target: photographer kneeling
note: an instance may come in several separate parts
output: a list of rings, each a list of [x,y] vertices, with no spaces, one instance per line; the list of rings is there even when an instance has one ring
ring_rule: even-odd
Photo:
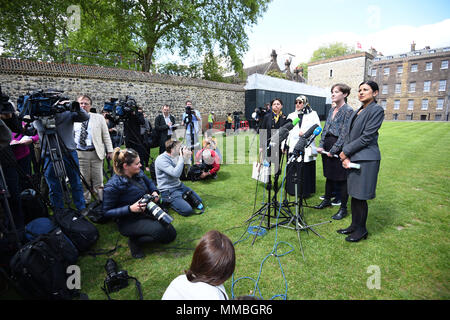
[[[167,140],[165,145],[166,147],[166,151],[155,159],[155,169],[158,188],[161,192],[162,201],[170,205],[171,208],[182,216],[188,216],[194,214],[196,209],[202,210],[203,208],[202,200],[193,190],[186,186],[180,181],[180,177],[184,168],[184,161],[190,159],[192,152],[186,147],[181,148],[181,141]]]
[[[207,148],[203,148],[197,152],[195,159],[198,166],[200,166],[202,172],[198,177],[199,180],[210,178],[217,179],[217,174],[220,169],[220,159],[218,155],[214,150]]]
[[[159,202],[159,196],[158,191],[155,185],[141,170],[141,165],[138,153],[132,149],[125,149],[115,148],[113,155],[113,167],[115,174],[107,183],[104,188],[103,205],[104,216],[116,219],[119,231],[124,236],[129,237],[129,245],[131,253],[134,258],[143,258],[144,254],[141,250],[140,246],[145,243],[151,243],[155,242],[164,243],[168,243],[174,240],[176,236],[176,232],[174,228],[170,223],[173,219],[150,201]]]

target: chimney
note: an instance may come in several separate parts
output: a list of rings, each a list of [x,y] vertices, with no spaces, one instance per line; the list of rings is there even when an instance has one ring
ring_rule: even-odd
[[[272,57],[271,62],[272,62],[276,63],[277,61],[277,54],[275,50],[276,49],[273,49],[271,55],[271,59]]]
[[[378,54],[376,49],[372,47],[371,47],[369,52],[372,56],[376,57],[377,55]]]
[[[430,46],[425,46],[425,48],[426,50],[430,50]]]
[[[411,52],[414,52],[415,50],[416,43],[413,41],[411,45]]]

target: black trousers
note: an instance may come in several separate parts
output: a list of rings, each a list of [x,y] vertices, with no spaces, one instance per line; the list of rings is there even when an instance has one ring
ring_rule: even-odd
[[[352,219],[352,224],[354,231],[357,235],[361,235],[367,232],[366,225],[367,218],[368,214],[368,207],[367,200],[360,200],[356,198],[352,197],[351,203]]]
[[[341,202],[341,208],[347,208],[348,197],[347,186],[347,180],[339,181],[335,181],[327,178],[326,180],[325,191],[325,198],[329,200],[330,200],[332,196],[332,193],[335,189],[339,193]]]
[[[176,230],[171,224],[166,226],[159,222],[148,217],[142,216],[132,216],[130,217],[122,218],[117,222],[120,233],[124,236],[128,237],[135,242],[139,244],[150,243],[169,243],[176,239]]]

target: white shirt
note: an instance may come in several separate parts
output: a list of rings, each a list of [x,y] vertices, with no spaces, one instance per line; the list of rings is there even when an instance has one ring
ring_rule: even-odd
[[[187,279],[186,275],[180,275],[172,281],[168,287],[163,295],[162,300],[229,300],[225,290],[223,284],[218,286],[213,286],[203,282],[191,282]]]
[[[86,144],[86,148],[85,148],[80,145],[80,137],[82,122],[74,122],[73,126],[74,132],[74,140],[76,144],[76,148],[81,150],[86,149],[92,149],[94,148],[92,138],[92,128],[91,121],[88,122],[87,133]]]
[[[289,153],[293,151],[296,144],[299,140],[299,132],[302,131],[304,133],[315,124],[320,125],[320,120],[318,116],[316,110],[304,115],[303,116],[301,127],[297,125],[291,130],[287,139],[286,140],[289,147]],[[305,149],[305,158],[304,162],[316,161],[317,154],[314,153],[316,148],[314,140],[309,147]],[[298,118],[298,111],[293,111],[295,112],[290,113],[287,118],[293,120]],[[301,156],[297,160],[299,163],[301,160]]]
[[[170,113],[166,118],[164,115],[163,113],[163,115],[167,126],[171,121],[170,118]],[[167,133],[167,135],[172,135],[173,131],[172,133],[172,128],[170,125]]]

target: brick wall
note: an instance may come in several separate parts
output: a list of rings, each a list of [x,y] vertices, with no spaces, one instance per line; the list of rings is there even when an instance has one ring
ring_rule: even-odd
[[[65,95],[74,100],[79,94],[86,94],[92,97],[94,106],[98,111],[102,109],[104,101],[126,95],[134,97],[139,105],[143,107],[153,124],[155,118],[159,113],[163,104],[169,104],[178,122],[181,118],[186,100],[192,100],[194,108],[200,111],[203,119],[206,119],[209,112],[214,110],[218,121],[224,120],[227,112],[240,111],[244,112],[245,106],[245,91],[243,86],[190,78],[155,74],[129,70],[72,64],[40,62],[15,59],[0,58],[0,84],[4,93],[10,96],[15,103],[19,96],[37,89],[51,89],[63,90]]]

